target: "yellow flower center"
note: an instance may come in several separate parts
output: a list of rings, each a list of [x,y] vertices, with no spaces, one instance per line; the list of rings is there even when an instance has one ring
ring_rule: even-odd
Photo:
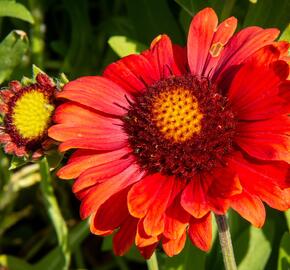
[[[191,138],[194,134],[198,134],[201,129],[201,119],[203,118],[203,114],[199,110],[198,103],[196,98],[189,90],[182,88],[178,88],[173,90],[161,92],[155,99],[153,103],[152,114],[153,112],[153,119],[159,129],[164,135],[166,139],[172,139],[176,142],[183,142]]]
[[[51,115],[54,109],[54,107],[50,104],[48,99],[43,93],[36,90],[32,90],[25,93],[16,101],[12,114],[13,124],[17,130],[20,135],[25,139],[33,140],[44,135],[49,124]]]

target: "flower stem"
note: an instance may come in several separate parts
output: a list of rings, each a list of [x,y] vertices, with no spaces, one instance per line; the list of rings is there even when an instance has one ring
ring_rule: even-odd
[[[154,252],[150,258],[150,259],[147,260],[147,262],[148,270],[157,270],[159,269],[158,264],[156,253]]]
[[[219,238],[223,256],[224,265],[226,270],[236,270],[237,268],[234,255],[233,249],[229,227],[227,221],[227,217],[224,215],[215,215],[215,217],[218,229],[219,234]]]

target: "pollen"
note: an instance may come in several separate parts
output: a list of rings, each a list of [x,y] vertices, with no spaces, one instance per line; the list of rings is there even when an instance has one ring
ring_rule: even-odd
[[[152,108],[153,120],[160,131],[166,139],[171,140],[175,142],[184,142],[193,137],[194,134],[198,134],[201,130],[202,127],[201,122],[203,115],[199,109],[197,98],[193,95],[191,91],[183,88],[179,88],[175,89],[172,89],[168,91],[164,91],[155,97]]]
[[[12,114],[12,123],[15,128],[19,134],[23,139],[33,140],[38,138],[45,134],[47,128],[50,121],[51,115],[54,109],[53,105],[50,104],[48,99],[44,93],[36,90],[32,90],[24,93],[15,102]]]

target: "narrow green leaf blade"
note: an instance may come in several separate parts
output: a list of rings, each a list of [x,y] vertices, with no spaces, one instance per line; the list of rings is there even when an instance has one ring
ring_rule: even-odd
[[[59,269],[67,270],[69,268],[71,251],[70,250],[68,242],[68,230],[65,221],[62,216],[56,197],[55,197],[52,185],[52,181],[50,173],[50,169],[46,158],[44,158],[39,162],[40,167],[41,179],[42,177],[41,184],[41,189],[44,196],[45,202],[46,207],[51,220],[55,229],[59,245],[64,259],[64,263]]]
[[[60,247],[56,247],[41,260],[35,265],[35,269],[38,270],[60,270],[64,262]],[[84,222],[81,222],[72,229],[69,233],[69,247],[72,252],[73,252],[78,245],[87,237],[89,233],[89,229],[87,221],[82,221]]]
[[[4,17],[4,16],[17,18],[28,22],[32,24],[34,23],[34,20],[31,14],[27,8],[23,5],[19,3],[17,3],[13,1],[2,0],[1,2],[0,0],[0,17]]]

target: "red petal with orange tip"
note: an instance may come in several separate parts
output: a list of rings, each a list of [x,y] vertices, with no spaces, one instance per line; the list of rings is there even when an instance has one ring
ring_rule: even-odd
[[[95,76],[88,76],[86,77],[82,77],[71,82],[65,85],[63,91],[58,94],[58,97],[68,99],[99,111],[114,115],[122,115],[126,113],[126,109],[125,109],[128,105],[126,98],[131,95],[122,88],[113,82],[103,77]]]
[[[212,43],[213,37],[217,27],[218,23],[218,19],[216,14],[213,9],[209,8],[205,8],[196,14],[193,19],[190,25],[188,36],[187,47],[188,61],[191,73],[195,75],[202,75],[210,48]]]
[[[215,67],[221,57],[221,53],[228,42],[234,33],[236,29],[237,25],[237,19],[234,17],[230,17],[222,22],[217,28],[216,32],[214,34],[213,38],[207,59],[205,67],[203,74],[203,76],[211,76],[211,74],[214,74]]]
[[[207,214],[210,211],[210,207],[207,200],[207,197],[206,193],[209,183],[204,183],[203,180],[200,175],[196,175],[196,177],[190,181],[183,191],[181,198],[181,204],[184,209],[193,216],[197,218],[200,218]]]
[[[143,247],[139,247],[137,246],[138,249],[140,253],[144,258],[146,260],[147,260],[151,257],[155,250],[158,244],[158,242],[157,242],[153,244],[152,245]]]
[[[212,222],[211,215],[209,212],[208,214],[200,219],[197,219],[192,217],[190,220],[190,224],[188,230],[188,234],[190,239],[192,243],[200,249],[204,251],[208,251],[211,247],[212,237]]]
[[[147,59],[147,58],[142,55],[138,55],[134,54],[135,55],[130,55],[123,58],[116,62],[109,65],[104,71],[103,76],[113,81],[127,91],[132,93],[143,92],[147,86],[152,84],[159,78],[159,74],[157,74],[151,63]]]
[[[158,80],[167,78],[168,77],[174,75],[180,75],[181,73],[179,68],[176,62],[174,54],[172,42],[168,36],[163,34],[163,35],[158,36],[152,41],[151,45],[150,50],[145,51],[141,54],[144,56],[151,62],[155,70],[155,74],[158,74]]]
[[[136,246],[141,247],[150,246],[155,243],[158,242],[160,237],[156,236],[157,235],[152,236],[147,234],[144,229],[144,219],[139,219],[135,241]]]
[[[68,163],[57,172],[58,177],[65,179],[70,179],[77,178],[81,173],[90,168],[116,160],[117,160],[126,155],[131,151],[127,148],[121,148],[121,149],[114,151],[103,153],[99,151],[89,150],[82,150],[84,149],[77,150],[73,153],[68,162]]]
[[[72,102],[68,101],[68,102],[62,104],[57,107],[54,113],[53,118],[54,122],[60,124],[65,124],[68,126],[90,126],[93,128],[99,128],[105,126],[119,125],[122,123],[120,119],[114,118],[107,116],[102,115],[92,108],[83,105],[76,102]]]
[[[228,78],[224,73],[229,71],[233,67],[237,66],[259,49],[271,43],[276,39],[279,34],[279,29],[263,29],[259,27],[253,26],[252,27],[248,27],[242,30],[232,37],[225,48],[222,53],[221,58],[216,67],[215,72],[213,75],[213,79],[218,81],[220,85],[224,83],[227,85],[225,82]]]
[[[82,198],[82,202],[80,208],[80,212],[82,220],[98,210],[99,207],[114,194],[140,180],[144,173],[141,173],[138,166],[132,165],[119,174],[105,181],[90,188],[88,193]]]
[[[165,221],[165,211],[168,205],[169,200],[171,195],[172,189],[174,182],[174,178],[172,177],[168,177],[159,191],[154,201],[151,206],[150,206],[146,215],[144,218],[144,223],[143,221],[145,231],[149,235],[157,235],[161,234],[164,230]]]
[[[128,217],[124,223],[121,226],[118,232],[114,235],[113,240],[113,250],[116,255],[121,256],[125,254],[130,248],[134,242],[135,235],[136,233],[137,221],[138,220],[131,217]]]
[[[290,185],[289,170],[289,165],[284,162],[278,162],[274,163],[258,161],[250,162],[243,157],[240,153],[236,153],[236,154],[229,158],[229,166],[233,167],[236,170],[242,185],[249,193],[257,196],[263,201],[267,203],[271,207],[282,211],[289,210],[290,204],[287,192],[283,190]]]
[[[131,215],[138,218],[143,218],[147,213],[150,207],[158,194],[160,189],[163,189],[163,187],[166,183],[167,177],[157,173],[155,174],[146,176],[132,187],[128,194],[128,208]]]
[[[288,65],[282,61],[276,62],[280,54],[278,50],[273,46],[267,46],[256,53],[240,68],[232,82],[228,94],[228,98],[238,119],[243,120],[259,120],[268,118],[278,114],[285,113],[286,109],[285,104],[286,103],[280,95],[279,85],[287,78],[289,70]]]
[[[111,151],[120,149],[125,147],[128,145],[127,141],[127,137],[126,135],[121,133],[112,135],[113,134],[107,133],[109,134],[96,134],[90,137],[85,138],[75,138],[65,141],[64,142],[60,144],[59,149],[60,152],[64,152],[70,149],[77,149],[75,148],[84,149],[88,149],[102,151]]]
[[[165,213],[165,223],[163,235],[167,238],[172,239],[176,239],[181,237],[181,236],[188,224],[190,216],[188,212],[184,210],[180,203],[181,198],[181,194],[184,187],[184,185],[177,185],[176,186],[176,182],[172,192],[172,193],[175,193],[175,197],[174,194],[173,194],[174,198],[171,203],[168,207]],[[182,181],[178,181],[178,184],[181,182]]]
[[[162,240],[162,245],[163,249],[168,256],[171,257],[180,253],[184,247],[186,240],[186,231],[184,231],[184,232],[180,238],[176,239],[168,239],[164,237]]]
[[[73,192],[77,193],[78,192],[83,189],[90,187],[94,185],[105,181],[122,172],[131,165],[134,164],[135,158],[136,157],[130,156],[126,157],[128,158],[124,158],[108,162],[88,169],[83,172],[74,183],[72,188]]]
[[[118,228],[126,219],[130,219],[126,203],[127,195],[129,188],[126,188],[118,192],[113,195],[99,207],[98,211],[92,216],[91,223],[91,231],[98,235],[103,235],[104,232],[111,232]]]
[[[260,199],[256,196],[249,193],[245,190],[242,193],[232,197],[231,200],[230,204],[233,209],[238,212],[241,216],[247,220],[253,225],[259,228],[263,226],[264,222],[265,222],[266,214],[264,206]]]

